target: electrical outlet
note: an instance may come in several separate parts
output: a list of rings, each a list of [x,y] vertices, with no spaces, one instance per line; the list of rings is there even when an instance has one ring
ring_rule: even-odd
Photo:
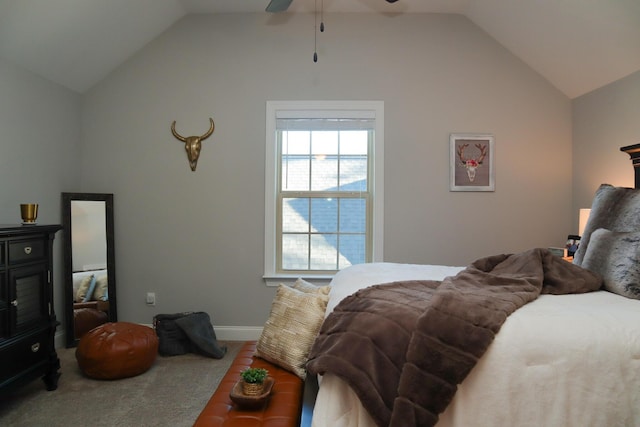
[[[148,305],[155,306],[155,293],[151,292],[148,292],[146,295],[146,304]]]

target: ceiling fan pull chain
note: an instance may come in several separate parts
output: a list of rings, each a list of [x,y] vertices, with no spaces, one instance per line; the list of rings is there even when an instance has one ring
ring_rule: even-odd
[[[321,0],[321,19],[320,28],[320,32],[324,32],[324,21],[323,10],[323,6],[324,0]]]
[[[318,59],[317,52],[317,0],[314,0],[314,47],[313,62],[316,63]]]

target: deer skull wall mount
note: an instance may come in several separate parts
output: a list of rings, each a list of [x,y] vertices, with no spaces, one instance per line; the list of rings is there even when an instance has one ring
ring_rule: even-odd
[[[210,118],[210,128],[206,133],[200,136],[192,136],[184,137],[175,130],[176,121],[173,121],[171,128],[172,133],[177,139],[185,144],[185,149],[187,153],[189,164],[192,171],[195,171],[200,153],[201,149],[201,142],[208,138],[214,132],[214,122],[212,118]]]
[[[468,177],[470,182],[472,182],[475,180],[476,172],[477,168],[483,164],[483,161],[487,154],[487,144],[475,144],[475,146],[479,152],[479,156],[475,158],[466,158],[464,154],[465,148],[469,147],[469,144],[463,144],[458,147],[457,152],[458,158],[460,159],[462,166],[466,168]]]

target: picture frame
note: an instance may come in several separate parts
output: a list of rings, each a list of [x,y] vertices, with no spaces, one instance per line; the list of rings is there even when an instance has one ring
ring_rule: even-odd
[[[494,148],[494,137],[490,134],[452,133],[450,136],[450,191],[495,191]]]

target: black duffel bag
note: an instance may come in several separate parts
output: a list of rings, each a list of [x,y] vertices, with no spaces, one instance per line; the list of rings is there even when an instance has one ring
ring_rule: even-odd
[[[197,353],[209,357],[218,358],[222,358],[225,354],[227,350],[226,346],[220,346],[217,341],[215,332],[208,314],[204,312],[185,312],[173,314],[159,314],[154,317],[154,327],[159,340],[159,354],[163,356],[172,356],[184,354],[190,352]]]
[[[167,314],[159,314],[153,317],[153,325],[159,340],[158,353],[163,356],[172,356],[185,354],[191,352],[191,341],[185,332],[177,325],[176,320],[191,314],[193,312],[183,312],[185,313]]]

